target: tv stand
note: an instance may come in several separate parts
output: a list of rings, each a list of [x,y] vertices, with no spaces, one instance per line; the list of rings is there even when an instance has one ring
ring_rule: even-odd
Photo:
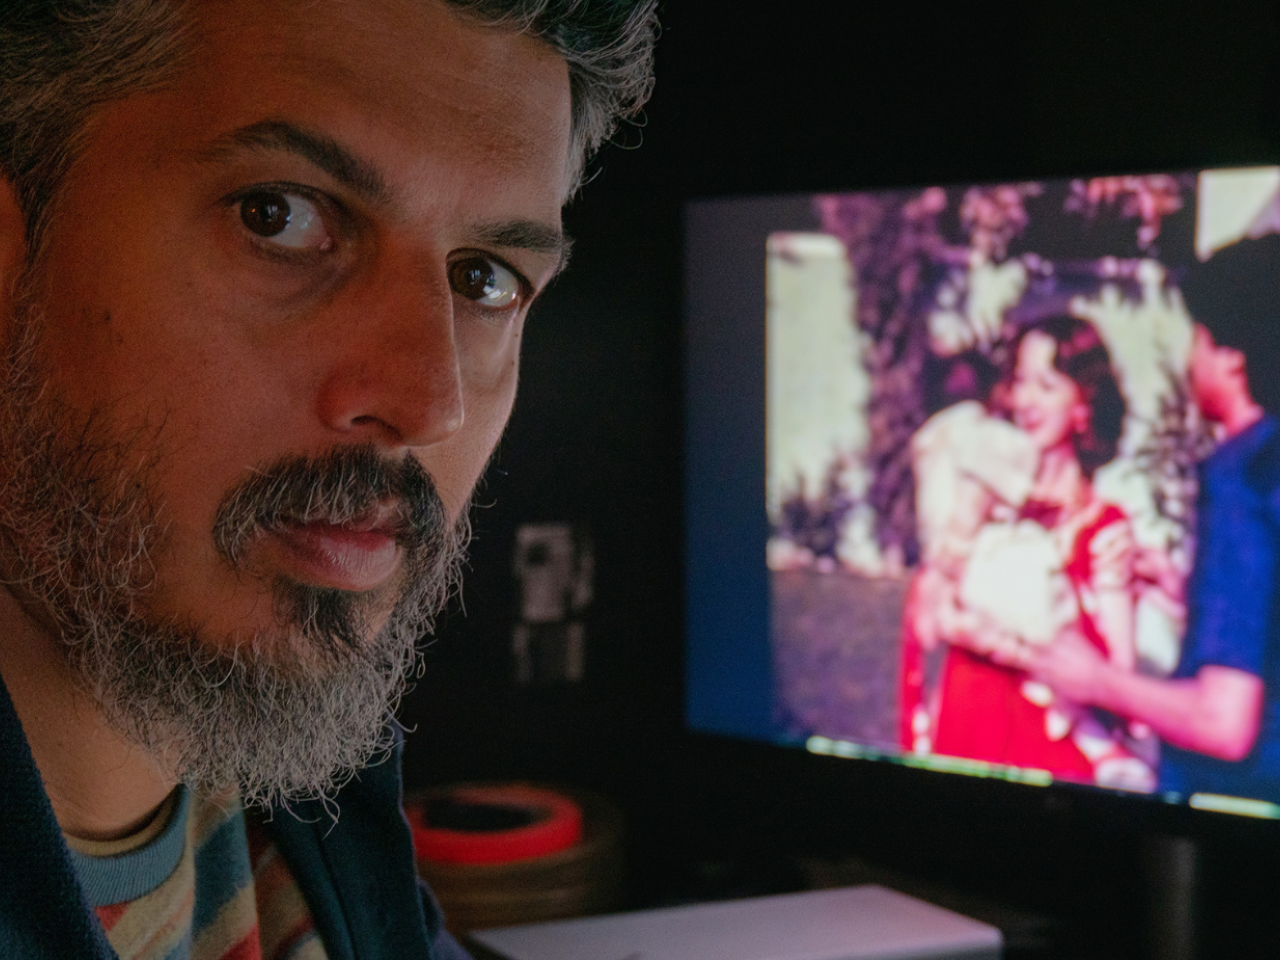
[[[1186,837],[1156,835],[1144,841],[1143,865],[1148,897],[1148,920],[1147,943],[1148,955],[1155,960],[1192,960],[1196,957],[1199,910],[1199,881],[1201,854],[1197,843]]]

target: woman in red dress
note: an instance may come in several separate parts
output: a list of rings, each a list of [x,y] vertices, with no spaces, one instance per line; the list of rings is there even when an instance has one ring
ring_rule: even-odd
[[[1040,523],[1051,534],[1076,602],[1074,619],[1064,629],[1079,633],[1122,668],[1133,669],[1135,599],[1132,570],[1135,549],[1130,526],[1123,510],[1096,497],[1091,480],[1096,469],[1115,457],[1126,409],[1106,349],[1095,329],[1084,320],[1060,315],[1023,328],[1014,344],[1015,365],[1006,390],[1011,420],[1029,436],[1040,454],[1032,494],[1021,510],[1021,519]],[[1028,697],[1025,673],[1001,664],[1021,639],[966,618],[962,609],[951,621],[960,625],[944,638],[950,644],[942,676],[931,748],[936,753],[1046,771],[1065,779],[1093,782],[1104,747],[1081,752],[1087,738],[1053,731],[1046,707]]]

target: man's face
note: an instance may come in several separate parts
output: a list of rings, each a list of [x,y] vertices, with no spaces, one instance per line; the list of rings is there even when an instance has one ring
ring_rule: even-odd
[[[1210,421],[1221,422],[1226,416],[1234,401],[1247,392],[1244,355],[1238,350],[1216,344],[1211,333],[1202,325],[1198,323],[1193,326],[1193,337],[1189,368],[1189,379],[1193,398],[1202,415]]]
[[[150,624],[183,630],[203,649],[232,659],[247,649],[282,675],[318,657],[281,595],[314,594],[359,609],[357,647],[380,630],[421,569],[405,517],[438,501],[445,526],[457,520],[506,423],[514,397],[522,325],[529,303],[561,263],[560,209],[567,187],[570,117],[567,67],[541,42],[463,21],[436,0],[207,0],[190,4],[194,42],[174,84],[100,108],[57,204],[27,309],[16,311],[5,332],[12,343],[26,321],[37,325],[35,365],[64,447],[81,437],[109,451],[83,465],[104,500],[139,497],[161,534],[148,546],[150,575],[132,611]],[[344,470],[357,473],[355,506],[330,504],[343,488]],[[285,487],[269,523],[259,508]],[[377,485],[367,475],[381,469],[392,478]]]

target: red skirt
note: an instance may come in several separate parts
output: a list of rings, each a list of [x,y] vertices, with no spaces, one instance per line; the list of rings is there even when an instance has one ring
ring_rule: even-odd
[[[941,695],[933,742],[933,751],[939,754],[1025,768],[1047,770],[1057,777],[1083,782],[1093,782],[1093,767],[1068,736],[1060,740],[1050,740],[1045,729],[1045,709],[1027,700],[1020,691],[1027,674],[999,666],[963,648],[953,646],[948,650],[941,683]]]

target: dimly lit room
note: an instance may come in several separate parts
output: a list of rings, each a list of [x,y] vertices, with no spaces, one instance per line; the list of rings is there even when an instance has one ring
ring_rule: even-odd
[[[977,345],[991,363],[1013,370],[1048,312],[1092,320],[1087,303],[1138,316],[1219,248],[1280,231],[1280,24],[1271,3],[1082,4],[1024,8],[850,4],[771,6],[665,2],[653,94],[639,121],[623,125],[589,167],[588,181],[564,213],[572,261],[535,306],[526,332],[515,413],[473,501],[473,541],[462,593],[425,652],[425,669],[401,707],[409,813],[439,806],[449,787],[525,784],[578,800],[603,865],[575,880],[447,863],[429,878],[459,931],[595,913],[662,909],[874,884],[998,927],[1006,958],[1248,957],[1280,952],[1280,794],[1243,808],[1161,792],[1141,741],[1155,743],[1149,725],[1055,705],[1048,687],[1014,693],[1046,716],[1054,746],[1097,738],[1129,765],[1107,780],[1097,759],[1084,779],[988,764],[928,762],[938,736],[939,653],[903,646],[902,598],[923,585],[925,491],[902,461],[910,433],[967,389],[944,364]],[[1184,580],[1189,564],[1196,461],[1139,444],[1129,424],[1120,445],[1133,474],[1167,468],[1184,484],[1152,508],[1168,526],[1132,524],[1139,546],[1181,544]],[[775,353],[775,323],[814,310],[821,282],[842,305],[838,327],[792,354]],[[1170,415],[1181,382],[1142,398],[1124,340],[1099,321],[1133,420]],[[803,359],[857,340],[872,381],[831,395],[826,365]],[[1211,193],[1234,189],[1236,169],[1258,198],[1238,226],[1208,227]],[[1014,264],[1019,292],[994,296],[995,334],[976,329],[980,282],[1008,282]],[[1138,611],[1139,654],[1175,669],[1178,639],[1142,641],[1155,613]],[[846,638],[879,630],[890,655],[875,662]],[[825,628],[831,583],[863,577]],[[861,404],[869,439],[851,439],[841,411]],[[1022,373],[1012,373],[1013,423],[1038,425],[1037,415],[1017,413]],[[879,697],[878,727],[845,720]],[[882,332],[910,312],[922,334]],[[1011,346],[1000,325],[1034,330]],[[861,546],[841,541],[856,514]],[[854,308],[846,258],[860,279]],[[829,409],[830,431],[812,426]]]
[[[0,960],[1202,960],[1280,956],[1280,14],[1274,3],[764,4],[667,0],[0,0]]]

